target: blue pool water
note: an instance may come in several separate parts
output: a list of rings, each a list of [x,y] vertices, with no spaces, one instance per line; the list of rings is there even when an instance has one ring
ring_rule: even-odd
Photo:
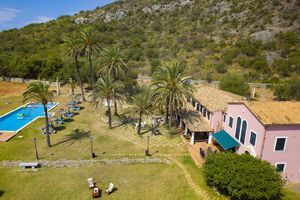
[[[43,105],[39,103],[36,103],[32,104],[28,104],[21,107],[15,110],[0,117],[0,132],[3,131],[13,131],[18,132],[28,124],[35,120],[36,118],[45,116],[44,113]],[[52,103],[52,102],[47,104],[47,109],[50,110],[55,107],[58,103]]]

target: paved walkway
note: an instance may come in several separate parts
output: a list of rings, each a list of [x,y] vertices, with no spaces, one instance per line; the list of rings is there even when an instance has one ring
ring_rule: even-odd
[[[183,142],[187,148],[196,165],[199,167],[201,167],[204,161],[202,157],[201,159],[200,152],[199,153],[200,146],[206,153],[207,148],[210,147],[212,148],[212,151],[216,151],[215,150],[219,151],[216,146],[212,145],[210,145],[206,142],[197,142],[193,145],[190,144],[190,140],[187,140],[180,132],[180,136]]]
[[[169,135],[165,133],[164,133],[160,135],[153,135],[149,132],[145,133],[140,136],[136,133],[134,129],[128,125],[126,126],[120,127],[119,129],[112,132],[111,135],[115,136],[117,139],[121,140],[125,140],[141,146],[146,146],[147,142],[147,137],[150,136],[150,145],[154,147],[177,147],[182,145],[182,143],[179,138],[177,138],[171,139]]]
[[[6,142],[13,137],[16,133],[14,132],[0,132],[0,142]]]

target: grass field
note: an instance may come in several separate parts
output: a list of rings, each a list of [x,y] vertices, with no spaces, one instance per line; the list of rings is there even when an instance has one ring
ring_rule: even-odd
[[[101,199],[148,199],[184,199],[191,200],[200,198],[191,186],[191,182],[199,187],[211,199],[215,197],[222,199],[227,199],[218,195],[210,188],[206,186],[201,169],[197,168],[190,156],[184,156],[188,153],[178,135],[170,135],[162,128],[162,135],[150,137],[150,152],[154,157],[169,154],[177,154],[174,158],[185,167],[185,171],[175,164],[144,164],[87,166],[66,168],[53,168],[43,167],[35,172],[23,172],[18,168],[0,168],[0,199],[7,199],[49,199],[91,199],[91,192],[87,187],[86,179],[90,177],[94,178],[100,188],[104,189],[111,181],[115,184],[118,190],[108,197],[104,194]],[[44,119],[38,119],[20,132],[16,136],[6,143],[0,143],[0,161],[12,161],[16,160],[31,161],[35,159],[34,145],[32,139],[37,138],[38,152],[41,160],[74,160],[91,159],[90,144],[89,136],[93,136],[93,147],[98,159],[108,158],[106,159],[129,157],[144,157],[148,136],[152,135],[145,130],[142,136],[137,136],[132,125],[121,125],[114,123],[114,129],[108,129],[107,123],[103,119],[104,110],[98,111],[90,107],[89,103],[83,103],[79,112],[66,123],[60,126],[56,125],[57,133],[51,136],[52,147],[47,149],[45,137],[40,131],[40,127],[44,126]],[[21,94],[25,89],[19,86],[18,92],[6,94],[0,96],[0,115],[23,104]],[[63,94],[53,100],[61,104],[52,112],[56,112],[67,102],[71,100],[65,88]],[[282,199],[300,199],[300,195],[285,187]],[[79,134],[73,134],[73,129],[79,129]],[[190,176],[191,180],[185,178],[186,173]],[[0,86],[0,94],[4,91]],[[119,118],[115,117],[115,121]]]
[[[43,168],[36,172],[19,172],[17,168],[9,169],[1,169],[0,174],[0,180],[1,190],[4,192],[1,198],[6,199],[21,199],[24,197],[31,200],[48,199],[91,199],[91,192],[88,188],[86,178],[93,177],[98,187],[103,190],[111,181],[116,186],[117,190],[108,197],[103,193],[101,199],[151,199],[197,199],[197,197],[192,189],[189,188],[186,182],[182,177],[181,171],[175,165],[157,164],[150,164],[148,165],[126,165],[100,166],[73,168]]]

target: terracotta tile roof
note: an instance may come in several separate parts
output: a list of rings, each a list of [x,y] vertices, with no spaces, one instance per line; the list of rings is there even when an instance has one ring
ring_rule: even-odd
[[[185,109],[178,113],[183,121],[187,126],[191,132],[208,132],[213,131],[210,126],[209,123],[208,119],[204,117],[196,110],[189,104],[187,104]]]
[[[245,103],[245,104],[254,115],[265,125],[300,125],[300,102],[276,102],[272,101],[270,102],[251,102]]]
[[[221,111],[226,112],[227,108],[229,102],[241,102],[244,98],[244,97],[228,92],[221,90],[208,86],[199,86],[194,94],[195,99],[200,103],[205,106],[208,110],[212,112]]]

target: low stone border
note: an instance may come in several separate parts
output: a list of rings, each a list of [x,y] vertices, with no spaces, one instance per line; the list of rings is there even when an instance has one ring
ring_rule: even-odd
[[[81,167],[79,166],[103,165],[118,165],[139,164],[152,164],[156,163],[171,164],[171,163],[172,162],[167,159],[163,158],[141,158],[135,159],[123,158],[121,159],[108,159],[96,160],[98,159],[92,160],[68,160],[48,161],[38,161],[41,166],[56,168]],[[2,161],[4,162],[0,162],[0,167],[8,168],[13,167],[19,167],[19,164],[24,161]]]
[[[103,154],[104,156],[109,157],[120,157],[118,156],[125,157],[145,157],[145,153],[110,153],[108,154]],[[154,153],[150,151],[150,154],[152,154],[152,158],[155,157],[182,157],[189,156],[189,154],[187,153],[179,153],[169,154],[155,153],[154,151]],[[101,154],[100,157],[102,156]]]

